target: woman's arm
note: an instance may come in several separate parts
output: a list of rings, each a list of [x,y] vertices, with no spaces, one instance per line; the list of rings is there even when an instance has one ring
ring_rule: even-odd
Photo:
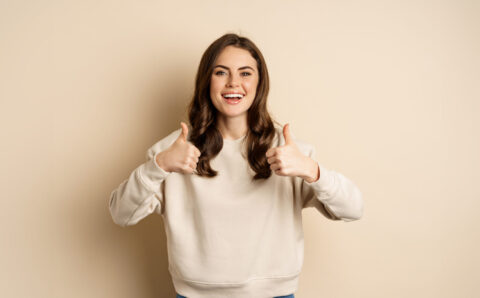
[[[151,147],[147,152],[146,157],[147,161],[139,166],[130,174],[129,178],[125,180],[114,190],[110,193],[109,208],[113,221],[122,227],[134,225],[147,216],[154,212],[161,214],[163,213],[163,183],[165,179],[170,173],[161,168],[157,162],[157,157],[162,152],[154,152]]]
[[[362,194],[356,185],[349,179],[342,174],[331,170],[329,170],[313,159],[315,155],[315,149],[312,145],[308,155],[318,167],[319,177],[317,181],[311,181],[314,179],[303,179],[301,190],[301,194],[304,208],[309,207],[314,207],[331,220],[342,220],[346,222],[357,220],[361,218],[363,214],[363,201]]]

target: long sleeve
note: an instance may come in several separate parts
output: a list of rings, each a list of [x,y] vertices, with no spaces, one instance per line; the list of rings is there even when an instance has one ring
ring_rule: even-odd
[[[331,220],[342,220],[346,222],[357,220],[361,218],[363,214],[363,201],[362,194],[356,185],[349,179],[342,174],[326,168],[318,162],[316,162],[320,170],[320,176],[318,180],[310,183],[302,179],[302,192],[303,207],[314,207]],[[309,155],[314,160],[315,153],[315,149],[312,145]]]
[[[159,167],[155,160],[160,151],[156,152],[151,147],[146,154],[147,161],[136,168],[127,179],[122,182],[116,189],[110,193],[109,208],[113,221],[122,227],[134,225],[147,216],[154,212],[161,214],[163,213],[163,182],[170,173]]]

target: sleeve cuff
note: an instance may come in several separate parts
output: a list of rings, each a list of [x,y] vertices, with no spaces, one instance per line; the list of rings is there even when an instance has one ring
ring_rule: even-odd
[[[315,197],[328,208],[335,217],[344,221],[352,221],[361,218],[363,213],[363,204],[362,195],[356,185],[340,173],[329,170],[317,162],[320,168],[320,176],[318,180],[310,183],[304,180],[305,184],[312,188],[315,193]]]
[[[318,162],[316,162],[320,170],[320,176],[318,180],[317,181],[309,182],[305,180],[303,181],[307,185],[312,187],[319,192],[323,192],[332,184],[332,180],[333,178],[329,170],[327,169],[322,165]]]
[[[172,173],[166,171],[157,164],[156,159],[157,155],[161,152],[157,152],[155,155],[144,164],[142,171],[140,171],[142,177],[146,180],[152,183],[154,183],[164,179]]]

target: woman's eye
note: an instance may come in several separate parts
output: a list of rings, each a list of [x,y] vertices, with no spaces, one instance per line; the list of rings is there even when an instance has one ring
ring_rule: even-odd
[[[219,71],[215,72],[215,75],[220,75],[227,74],[223,71]],[[249,72],[242,72],[241,75],[244,76],[249,76],[252,74]]]

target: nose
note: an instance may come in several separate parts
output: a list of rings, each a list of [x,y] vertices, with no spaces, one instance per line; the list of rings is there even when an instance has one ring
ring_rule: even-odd
[[[238,86],[238,81],[236,76],[234,75],[236,74],[232,74],[229,78],[227,82],[227,86],[229,87]]]

